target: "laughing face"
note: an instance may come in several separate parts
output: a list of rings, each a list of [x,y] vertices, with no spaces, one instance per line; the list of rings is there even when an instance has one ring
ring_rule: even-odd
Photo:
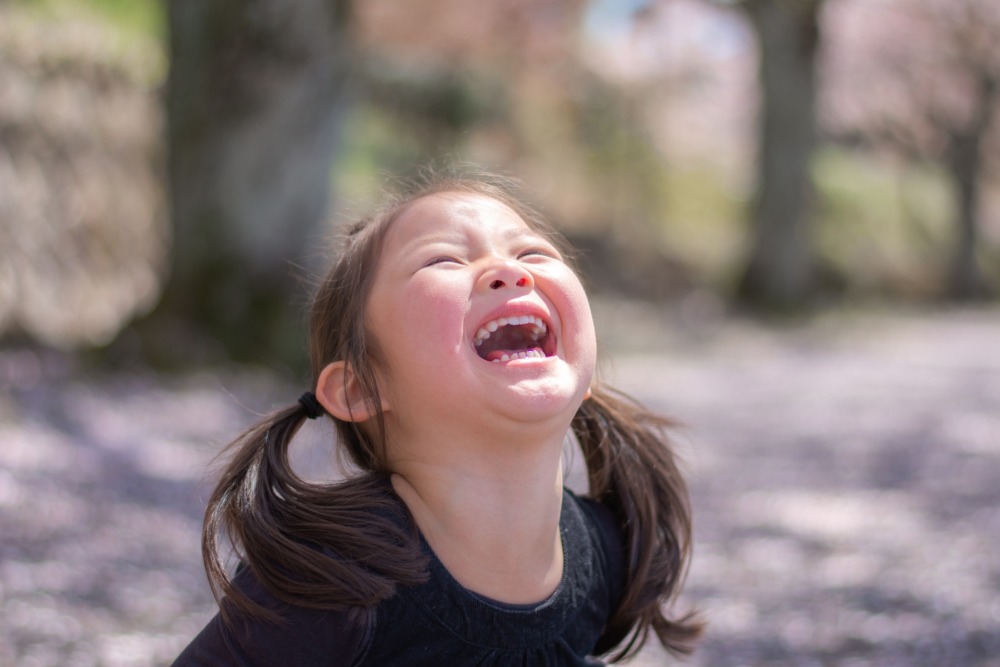
[[[487,196],[464,193],[438,193],[415,201],[395,220],[385,239],[368,302],[366,322],[382,353],[381,373],[387,404],[387,418],[404,425],[430,419],[479,420],[493,416],[525,422],[556,419],[568,424],[587,391],[594,372],[596,353],[594,327],[584,289],[555,247],[508,206]]]

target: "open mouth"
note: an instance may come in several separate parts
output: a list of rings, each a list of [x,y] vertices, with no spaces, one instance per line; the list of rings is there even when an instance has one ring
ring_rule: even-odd
[[[548,324],[539,317],[532,315],[522,315],[499,318],[486,323],[477,331],[474,341],[476,352],[482,359],[496,363],[504,362],[516,359],[543,358],[554,355],[556,350],[555,336],[549,332]]]

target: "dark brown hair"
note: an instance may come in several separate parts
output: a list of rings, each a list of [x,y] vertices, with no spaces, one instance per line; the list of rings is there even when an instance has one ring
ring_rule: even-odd
[[[376,338],[365,328],[365,307],[383,240],[393,221],[413,202],[434,193],[454,192],[484,195],[508,205],[530,226],[566,248],[537,211],[524,203],[512,181],[497,176],[466,171],[459,175],[432,175],[390,197],[386,206],[348,229],[335,264],[322,281],[312,303],[309,327],[310,354],[314,383],[324,366],[339,359],[352,365],[375,418],[362,424],[333,418],[344,453],[361,472],[345,480],[326,484],[306,482],[293,472],[288,455],[291,440],[306,418],[306,409],[298,404],[272,414],[229,445],[230,457],[208,505],[203,533],[203,553],[210,584],[227,622],[238,612],[279,619],[274,610],[264,609],[239,591],[229,576],[221,546],[228,538],[237,554],[267,590],[282,602],[315,608],[346,610],[357,622],[364,622],[377,603],[392,596],[396,588],[426,581],[428,564],[420,549],[418,533],[401,502],[389,491],[384,432],[376,372],[382,359]],[[587,464],[591,496],[607,505],[621,524],[626,546],[627,582],[622,599],[597,646],[598,654],[618,649],[612,660],[618,661],[639,651],[652,630],[669,651],[679,654],[691,653],[702,626],[691,614],[671,621],[665,611],[680,591],[690,557],[691,523],[686,485],[678,469],[666,432],[671,423],[597,382],[571,423]]]

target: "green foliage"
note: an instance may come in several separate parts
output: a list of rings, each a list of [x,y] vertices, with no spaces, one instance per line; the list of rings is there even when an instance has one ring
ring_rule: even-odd
[[[482,163],[471,155],[467,144],[498,118],[504,97],[503,87],[488,72],[478,73],[459,69],[438,71],[404,67],[374,60],[363,65],[357,72],[357,96],[345,115],[341,132],[341,141],[335,153],[331,171],[332,190],[337,204],[355,214],[376,205],[386,177],[405,177],[431,160],[465,160]]]
[[[14,4],[33,9],[52,17],[70,19],[76,17],[95,18],[109,23],[126,35],[140,38],[153,39],[161,43],[165,40],[166,26],[164,3],[159,0],[13,0]]]
[[[745,221],[745,199],[726,178],[720,169],[707,164],[699,165],[672,165],[665,172],[664,185],[665,213],[660,226],[660,234],[672,254],[683,258],[707,283],[724,288],[734,279],[742,257],[747,233]]]
[[[343,201],[345,207],[355,212],[366,211],[377,203],[384,178],[387,174],[404,174],[416,164],[427,154],[422,148],[420,139],[400,117],[378,105],[362,102],[352,106],[345,119],[341,134],[343,138],[334,156],[331,172],[332,188],[335,198]]]
[[[7,0],[29,24],[50,25],[65,25],[84,24],[87,34],[96,33],[101,44],[100,51],[102,64],[129,75],[136,83],[152,88],[161,84],[167,72],[166,33],[166,20],[163,3],[157,0]]]
[[[652,143],[639,126],[631,121],[623,110],[610,105],[605,107],[589,106],[581,124],[581,142],[594,183],[610,189],[615,197],[609,201],[607,215],[619,221],[623,218],[632,219],[640,230],[659,217],[667,201],[663,184],[667,165],[654,149]]]
[[[913,165],[881,159],[870,154],[833,147],[825,147],[818,152],[814,162],[813,176],[818,198],[818,240],[821,257],[846,280],[849,290],[927,296],[940,291],[949,240],[952,204],[945,175],[934,165]]]

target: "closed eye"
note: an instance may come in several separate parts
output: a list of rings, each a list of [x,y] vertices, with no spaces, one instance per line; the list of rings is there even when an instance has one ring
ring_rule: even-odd
[[[424,266],[427,267],[440,264],[449,263],[461,263],[458,259],[448,256],[440,256],[432,259],[425,263]]]
[[[559,254],[549,249],[539,248],[530,248],[523,251],[518,255],[518,259],[522,259],[534,256],[555,259],[559,259]]]

